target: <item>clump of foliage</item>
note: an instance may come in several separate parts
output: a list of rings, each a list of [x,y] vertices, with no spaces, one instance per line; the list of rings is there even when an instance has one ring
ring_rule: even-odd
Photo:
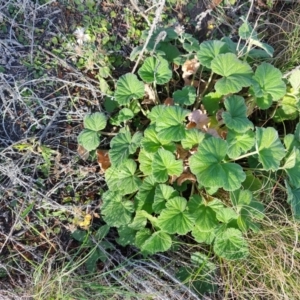
[[[108,226],[117,228],[119,236],[117,242],[122,245],[135,245],[146,255],[167,251],[178,241],[178,236],[192,236],[196,242],[211,245],[215,254],[229,260],[242,259],[248,256],[248,245],[243,235],[249,231],[258,232],[260,220],[264,218],[264,205],[261,201],[260,194],[263,184],[274,185],[279,179],[284,182],[294,218],[300,219],[299,193],[300,189],[300,125],[296,127],[295,133],[280,138],[275,128],[255,126],[252,116],[255,108],[270,113],[274,120],[285,119],[291,116],[297,119],[299,111],[299,76],[292,74],[288,81],[284,80],[280,71],[265,60],[273,55],[273,48],[260,41],[254,30],[245,19],[239,30],[240,39],[237,44],[228,38],[206,41],[200,44],[195,38],[182,30],[167,28],[157,30],[145,49],[152,55],[144,60],[138,71],[139,76],[129,73],[120,77],[116,84],[115,96],[105,102],[105,107],[119,107],[118,111],[111,109],[110,125],[107,114],[100,112],[93,113],[84,117],[84,129],[78,137],[79,144],[89,151],[97,150],[101,142],[101,135],[105,135],[113,126],[121,128],[111,140],[108,155],[111,166],[105,170],[105,179],[109,190],[102,195],[101,215]],[[130,57],[134,60],[143,48],[137,46]],[[177,71],[180,65],[183,72],[181,77]],[[293,107],[285,102],[293,101]]]

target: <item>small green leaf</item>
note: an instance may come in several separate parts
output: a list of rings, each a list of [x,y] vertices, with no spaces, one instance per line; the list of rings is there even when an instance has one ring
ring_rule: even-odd
[[[102,226],[96,231],[95,236],[94,235],[96,241],[100,241],[105,238],[108,233],[110,229],[110,227],[108,225],[104,225]]]
[[[103,200],[103,204],[101,208],[101,213],[105,222],[112,227],[120,227],[126,225],[130,223],[132,219],[132,214],[134,211],[133,203],[131,201],[123,200],[122,195],[118,192],[107,191],[102,195]]]
[[[152,207],[154,212],[158,214],[163,209],[166,207],[166,201],[177,196],[178,196],[178,192],[174,190],[174,188],[165,184],[160,184],[156,187],[155,191],[154,200]]]
[[[169,66],[169,65],[168,61],[163,58],[159,56],[157,57],[148,57],[144,62],[140,69],[139,69],[138,73],[142,80],[148,83],[152,83],[154,82],[157,84],[161,85],[166,83],[169,82],[172,77],[172,72]]]
[[[134,245],[135,242],[136,230],[133,229],[127,226],[122,226],[118,228],[118,232],[119,236],[116,240],[117,243],[122,246],[130,245]]]
[[[156,180],[159,182],[163,183],[168,180],[168,176],[174,175],[179,176],[183,171],[183,164],[182,160],[176,160],[174,156],[171,152],[168,151],[163,149],[159,149],[157,153],[154,156],[152,167],[153,174]]]
[[[249,255],[248,245],[246,241],[243,237],[241,232],[238,230],[233,228],[229,228],[224,231],[223,231],[216,236],[214,244],[214,252],[219,256],[229,260],[236,260],[245,258]]]
[[[134,113],[129,109],[128,108],[124,108],[120,110],[118,114],[118,119],[119,123],[122,123],[127,121],[133,118],[134,117]]]
[[[262,164],[265,170],[270,170],[275,171],[279,169],[281,159],[285,156],[285,151],[283,146],[278,136],[278,132],[272,127],[266,128],[262,128],[256,127],[256,147],[259,156],[259,160]]]
[[[112,165],[119,165],[123,163],[129,156],[131,154],[135,153],[135,152],[140,145],[141,140],[143,136],[142,135],[141,133],[137,132],[131,137],[131,133],[128,131],[122,131],[124,132],[120,132],[111,140],[110,144],[111,148],[109,151],[109,155]]]
[[[164,52],[165,54],[164,58],[165,58],[170,62],[174,62],[181,54],[177,47],[169,43],[161,42],[159,45],[158,50],[160,50]]]
[[[181,141],[183,149],[191,149],[195,146],[197,146],[204,140],[205,136],[205,134],[199,130],[195,128],[193,128],[186,131],[186,135],[184,139]]]
[[[165,106],[156,122],[156,130],[158,133],[158,137],[163,140],[170,141],[178,141],[182,140],[185,136],[185,126],[183,123],[185,119],[189,112],[188,110],[185,110],[178,106]]]
[[[186,209],[187,202],[185,198],[178,196],[167,201],[166,205],[166,209],[163,210],[158,218],[158,226],[164,231],[170,234],[176,233],[180,235],[184,235],[192,229],[195,219]]]
[[[197,53],[197,57],[201,64],[210,69],[212,60],[220,54],[223,54],[229,52],[227,45],[224,42],[216,40],[211,40],[209,41],[205,41],[201,43],[199,50]]]
[[[292,120],[296,119],[299,115],[300,108],[299,105],[299,100],[297,97],[285,95],[283,98],[279,103],[279,108],[278,106],[275,113],[273,116],[273,120],[276,122],[281,122],[285,120]]]
[[[152,173],[152,164],[154,157],[154,153],[149,152],[144,149],[140,149],[142,150],[139,152],[138,160],[140,164],[140,169],[144,174],[145,175],[151,175]]]
[[[238,217],[237,213],[231,208],[229,207],[225,207],[227,208],[223,208],[217,212],[216,216],[219,221],[224,223],[228,223],[232,220],[237,219]]]
[[[157,123],[156,122],[161,116],[161,115],[166,107],[165,105],[156,105],[158,106],[154,106],[151,111],[147,116],[151,121],[150,125],[151,124]]]
[[[243,87],[247,87],[251,85],[253,80],[252,79],[252,70],[250,66],[245,62],[240,61],[235,54],[231,53],[227,53],[225,54],[221,54],[212,60],[211,64],[211,68],[213,72],[223,76],[223,77],[216,82],[215,86],[216,92],[221,93],[219,94],[226,95],[232,93],[236,93],[240,91]]]
[[[196,99],[196,89],[192,86],[185,86],[182,90],[178,90],[173,93],[173,98],[175,103],[177,103],[181,105],[193,105]]]
[[[99,146],[100,142],[100,138],[99,134],[95,131],[94,131],[87,129],[83,129],[77,138],[78,143],[82,146],[88,151],[90,151],[94,150]]]
[[[222,99],[223,99],[223,95],[219,93],[215,92],[210,92],[203,97],[202,102],[205,108],[209,115],[215,115],[219,109],[219,104]]]
[[[284,96],[286,92],[286,86],[282,78],[282,73],[276,68],[270,64],[265,62],[258,66],[253,77],[254,81],[253,84],[253,88],[255,95],[257,98],[257,103],[261,109],[266,109],[271,106],[272,102],[268,101],[262,101],[262,99],[272,99],[272,101],[278,100]],[[266,102],[266,105],[261,104]]]
[[[300,188],[300,150],[295,148],[294,147],[295,157],[294,166],[290,168],[285,168],[286,173],[287,173],[289,178],[289,182],[293,187],[297,189]]]
[[[226,125],[229,129],[233,130],[239,133],[243,133],[250,129],[253,129],[253,124],[247,117],[247,109],[244,98],[240,96],[234,95],[226,98],[224,104],[227,111],[223,112],[222,116]]]
[[[118,81],[117,80],[117,85],[115,95],[116,100],[119,104],[124,105],[129,104],[129,102],[133,99],[140,99],[144,97],[145,91],[144,83],[138,80],[137,76],[133,74],[129,73],[120,77]]]
[[[135,204],[136,210],[144,210],[149,213],[153,213],[152,207],[154,199],[155,190],[156,190],[157,183],[153,175],[146,177],[143,182],[139,189],[139,190],[135,198]]]
[[[144,213],[146,211],[138,210],[136,213],[134,218],[132,222],[128,225],[131,229],[138,230],[136,231],[144,229],[147,223],[147,219]]]
[[[169,141],[166,141],[158,137],[158,133],[156,132],[155,127],[154,125],[150,125],[145,131],[144,134],[144,138],[142,139],[141,144],[145,151],[148,152],[154,153],[158,151],[158,149],[163,148],[171,152],[173,152],[177,149],[174,143],[170,143]]]
[[[291,206],[292,211],[294,218],[298,221],[300,221],[300,188],[292,189],[289,184],[285,181],[285,183],[287,190],[287,194],[288,196],[287,201]]]
[[[243,133],[238,133],[234,131],[230,130],[229,130],[227,134],[226,140],[228,144],[228,153],[227,153],[230,158],[236,158],[240,156],[241,154],[245,153],[251,149],[254,146],[255,142],[255,136],[254,132],[250,130]]]
[[[246,178],[242,185],[244,188],[245,189],[249,190],[253,192],[256,192],[262,189],[262,183],[258,178],[254,176],[252,172],[249,170],[250,171],[246,171]]]
[[[293,89],[293,94],[295,94],[299,93],[300,87],[300,69],[294,69],[288,79]]]
[[[199,41],[194,38],[191,34],[184,33],[183,36],[185,38],[185,42],[183,43],[183,47],[186,51],[190,53],[195,52],[197,52],[199,49]]]
[[[224,163],[221,161],[225,158],[227,151],[228,147],[226,141],[219,138],[211,137],[200,144],[196,153],[190,157],[189,161],[191,172],[197,176],[198,182],[206,187],[222,187],[227,191],[231,191],[239,188],[246,177],[240,165],[233,163]]]
[[[84,128],[87,129],[94,131],[99,131],[105,128],[107,123],[107,121],[106,117],[103,113],[97,112],[96,113],[90,114],[85,116],[84,121]]]
[[[160,252],[164,252],[171,248],[172,242],[171,236],[166,233],[162,231],[158,231],[154,233],[142,244],[141,248],[142,252],[146,253],[147,254],[154,254]]]

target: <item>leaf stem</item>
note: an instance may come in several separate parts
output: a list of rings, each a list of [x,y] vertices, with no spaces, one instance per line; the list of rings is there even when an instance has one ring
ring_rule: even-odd
[[[109,132],[100,131],[98,132],[102,135],[111,136],[116,136],[118,133]]]
[[[215,73],[211,72],[210,76],[207,82],[205,87],[201,93],[197,98],[194,106],[194,110],[198,109],[200,104],[200,102],[202,98],[206,92],[209,87],[214,75],[214,74]]]
[[[255,151],[252,151],[254,152],[247,153],[239,157],[234,159],[230,159],[229,161],[234,161],[242,159],[256,154],[259,152]]]

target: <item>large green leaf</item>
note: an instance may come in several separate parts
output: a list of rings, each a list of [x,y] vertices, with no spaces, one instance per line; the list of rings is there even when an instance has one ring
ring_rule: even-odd
[[[160,115],[156,120],[156,130],[158,133],[158,137],[163,140],[168,141],[179,141],[185,137],[185,127],[183,123],[185,119],[189,112],[189,111],[182,108],[178,106],[165,106]]]
[[[109,155],[112,165],[118,165],[122,164],[124,160],[126,160],[129,156],[131,154],[135,153],[135,152],[140,145],[141,140],[143,136],[142,135],[141,133],[137,132],[131,137],[131,133],[128,130],[120,132],[111,140],[110,145],[111,149],[109,151]]]
[[[217,40],[211,40],[209,41],[205,41],[201,43],[199,50],[197,53],[197,57],[201,64],[208,68],[211,68],[211,64],[212,60],[220,54],[223,54],[229,52],[228,47],[224,42]]]
[[[293,151],[294,153],[294,163],[293,167],[286,168],[288,167],[285,164],[285,170],[288,175],[289,179],[289,183],[295,188],[297,189],[300,188],[300,150],[295,148],[294,148],[290,155],[290,156],[293,155]]]
[[[241,182],[245,180],[246,177],[240,165],[233,163],[225,163],[221,161],[226,157],[228,147],[226,141],[215,137],[211,137],[200,144],[196,153],[190,157],[189,162],[192,173],[196,175],[199,183],[207,187],[215,188],[220,187],[224,188],[225,190],[230,191],[237,189],[241,186]]]
[[[94,150],[99,146],[100,142],[100,136],[98,132],[88,129],[83,129],[77,138],[78,143],[82,146],[88,151],[90,151]]]
[[[134,211],[133,203],[131,201],[123,200],[122,195],[118,192],[107,191],[103,195],[102,200],[103,198],[103,204],[101,208],[101,213],[105,222],[110,226],[114,227],[118,227],[129,224],[132,218],[132,214]]]
[[[247,109],[244,98],[240,96],[234,95],[233,95],[226,98],[224,103],[226,110],[227,111],[223,112],[222,116],[226,125],[229,129],[233,130],[239,133],[241,133],[245,132],[250,129],[253,129],[253,124],[247,117]]]
[[[169,82],[172,77],[172,72],[169,66],[169,64],[167,60],[159,56],[157,57],[148,57],[144,62],[140,69],[139,69],[138,73],[142,80],[148,83],[152,83],[154,82],[161,85],[166,83]]]
[[[184,139],[181,142],[183,148],[186,149],[190,149],[194,147],[194,146],[198,146],[201,141],[205,139],[205,134],[199,130],[195,128],[193,128],[191,129],[186,131],[186,135]]]
[[[229,260],[236,260],[245,258],[249,255],[248,245],[246,241],[243,237],[241,231],[238,230],[233,228],[229,228],[224,231],[222,231],[216,236],[214,244],[214,252],[219,256]]]
[[[115,191],[119,191],[122,195],[129,194],[133,193],[133,192],[137,191],[142,183],[141,179],[136,176],[135,173],[137,166],[135,161],[127,159],[119,168],[112,166],[106,170],[105,175],[105,179],[108,186],[110,190]]]
[[[170,62],[174,62],[179,58],[181,54],[177,47],[169,43],[161,42],[159,44],[158,50],[160,50],[164,52],[165,53],[164,58],[165,58]]]
[[[144,137],[141,142],[141,144],[145,151],[152,153],[157,152],[158,149],[162,147],[167,150],[173,152],[177,149],[174,143],[170,143],[170,141],[166,141],[158,137],[158,133],[156,132],[155,127],[154,125],[150,125],[145,131],[144,133]]]
[[[296,220],[300,221],[300,188],[292,189],[288,183],[286,181],[285,183],[287,190],[287,194],[288,196],[287,201],[291,206],[292,211],[293,215]]]
[[[274,171],[278,170],[280,163],[281,159],[285,156],[285,150],[278,136],[278,132],[272,127],[266,128],[262,128],[256,127],[256,148],[258,152],[259,161],[261,162],[265,170],[270,170]]]
[[[177,103],[181,105],[191,105],[195,102],[196,98],[196,89],[192,86],[186,86],[181,90],[176,90],[173,94],[173,98],[175,103]]]
[[[163,210],[158,218],[158,226],[164,231],[170,234],[176,233],[182,235],[186,234],[188,232],[192,229],[195,219],[186,209],[187,202],[185,198],[179,196],[169,200],[166,204],[166,208]]]
[[[129,104],[129,102],[133,99],[140,99],[144,97],[145,91],[144,83],[138,80],[137,76],[133,74],[129,73],[122,76],[118,79],[117,84],[116,90],[114,95],[116,100],[119,104],[124,105]]]
[[[170,248],[172,244],[172,240],[170,236],[170,235],[165,232],[161,231],[158,231],[154,233],[142,243],[141,247],[140,247],[142,252],[146,254],[154,254],[158,252],[164,252],[168,250]],[[139,232],[137,235],[138,239],[139,238],[138,236]]]
[[[106,117],[104,114],[104,113],[97,112],[85,116],[84,121],[84,128],[87,129],[95,131],[99,131],[104,129],[106,127],[107,121]]]
[[[254,81],[253,84],[253,88],[255,95],[257,98],[257,103],[260,108],[265,109],[269,108],[271,106],[272,102],[278,100],[284,96],[286,92],[286,86],[282,78],[282,73],[276,68],[270,64],[265,62],[261,64],[261,65],[257,67],[255,74],[253,77]]]
[[[211,63],[211,67],[213,72],[223,76],[223,77],[216,82],[215,86],[216,92],[221,93],[219,94],[226,95],[232,93],[236,93],[240,91],[244,87],[249,87],[252,83],[252,70],[250,66],[245,62],[240,61],[235,54],[231,53],[227,53],[225,54],[221,54],[214,58]]]
[[[240,156],[241,154],[245,153],[251,149],[254,146],[255,142],[255,136],[254,132],[250,130],[243,133],[238,133],[234,131],[230,130],[229,130],[227,134],[226,140],[228,144],[228,151],[227,153],[230,158],[236,158]]]
[[[166,201],[177,196],[178,196],[178,192],[172,187],[165,184],[159,184],[156,188],[155,192],[154,201],[152,207],[154,212],[158,214],[163,209],[166,207]]]
[[[174,175],[179,176],[183,171],[183,164],[182,160],[176,160],[174,156],[171,152],[168,151],[163,149],[159,149],[157,153],[154,156],[154,157],[152,165],[152,170],[154,177],[157,181],[162,183],[167,181],[168,180],[168,176]]]

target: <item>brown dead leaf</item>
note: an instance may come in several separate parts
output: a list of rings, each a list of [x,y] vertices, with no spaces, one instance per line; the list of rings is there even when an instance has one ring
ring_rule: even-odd
[[[207,126],[210,120],[206,113],[203,111],[199,109],[197,110],[195,110],[188,115],[188,117],[189,121],[195,123],[197,128],[202,130],[203,129]]]
[[[183,73],[182,76],[183,79],[195,74],[200,66],[200,65],[199,61],[195,58],[188,60],[183,64],[181,68]]]
[[[196,177],[192,174],[189,172],[185,173],[182,173],[177,179],[177,183],[180,187],[181,186],[183,182],[188,181],[186,180],[193,182],[193,183],[196,182]]]
[[[98,162],[101,169],[104,173],[111,165],[108,153],[108,150],[102,150],[98,149],[97,152],[97,162]]]
[[[149,103],[155,103],[156,97],[155,98],[155,93],[153,89],[149,84],[145,84],[145,91],[146,95],[145,98],[143,102],[145,105],[145,101],[147,103],[151,102]]]
[[[174,101],[173,98],[167,97],[169,98],[166,98],[165,102],[164,100],[164,105],[169,106],[173,106],[174,105]]]
[[[78,154],[81,158],[82,159],[85,161],[88,159],[89,155],[89,151],[85,149],[82,145],[78,144],[77,151]]]
[[[209,4],[210,9],[213,9],[219,5],[222,1],[223,0],[211,0],[210,6]]]
[[[185,160],[190,154],[188,150],[184,149],[181,145],[182,144],[177,144],[176,147],[176,158],[179,159]]]
[[[196,128],[197,124],[194,122],[189,122],[186,126],[187,130],[188,129]]]

